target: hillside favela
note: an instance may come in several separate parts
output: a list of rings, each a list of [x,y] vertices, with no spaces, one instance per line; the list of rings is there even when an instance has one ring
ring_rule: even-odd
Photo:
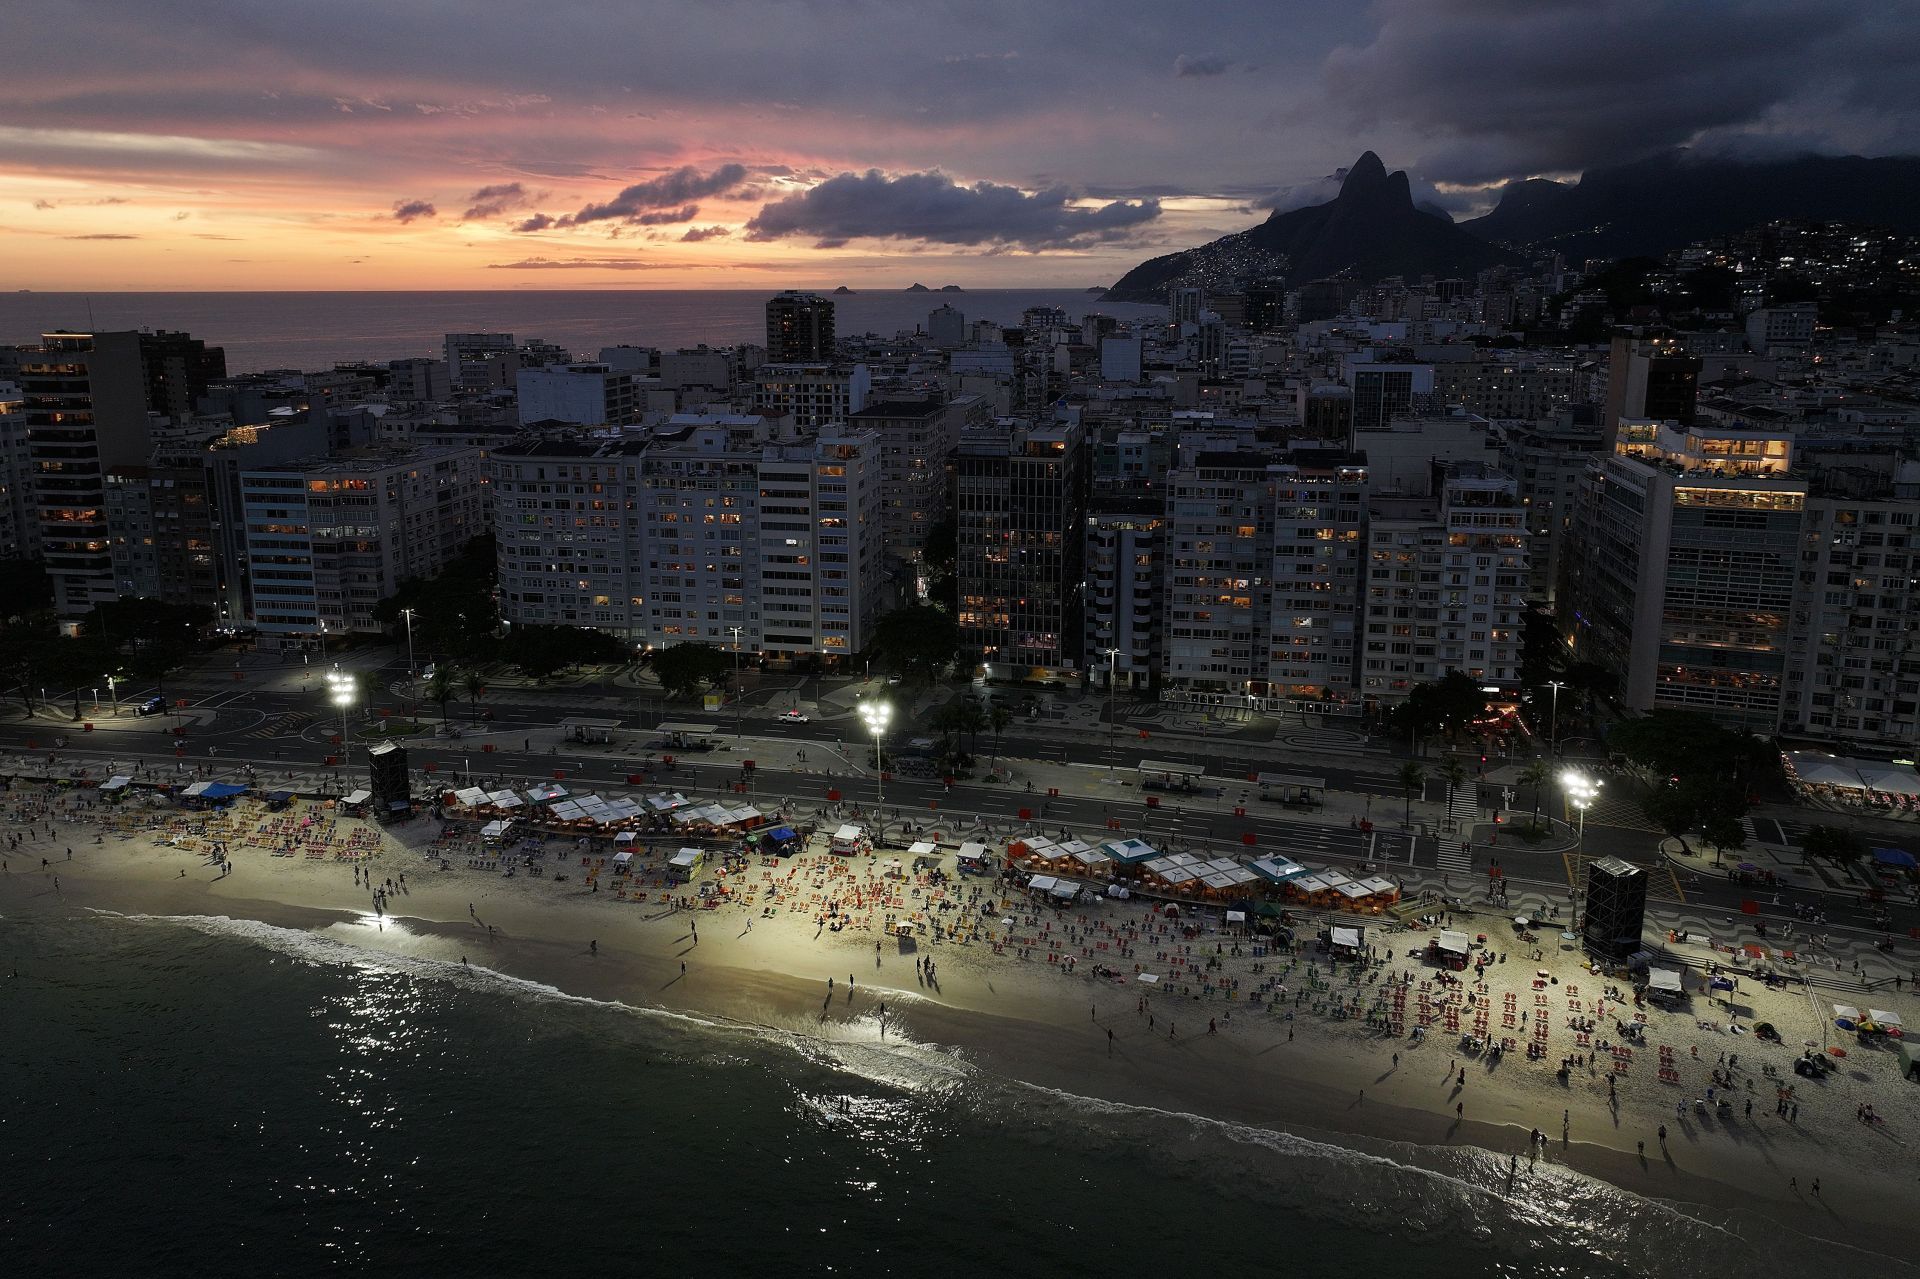
[[[1288,16],[1157,8],[563,4],[512,16],[433,3],[151,10],[118,2],[18,15],[0,139],[0,1270],[21,1275],[612,1274],[643,1265],[830,1275],[1271,1273],[1539,1277],[1917,1273],[1920,977],[1920,120],[1909,98],[1915,15],[1767,3],[1305,4]]]

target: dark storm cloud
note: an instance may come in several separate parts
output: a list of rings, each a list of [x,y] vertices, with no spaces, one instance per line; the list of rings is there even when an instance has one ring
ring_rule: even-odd
[[[680,208],[642,214],[628,218],[629,223],[640,226],[653,226],[683,223],[692,221],[699,215],[699,205],[687,205]]]
[[[519,182],[484,186],[475,191],[468,197],[469,205],[462,216],[466,221],[493,217],[525,207],[533,198]]]
[[[689,221],[699,210],[691,201],[731,193],[745,182],[749,173],[744,165],[729,162],[704,175],[691,164],[626,188],[608,201],[587,205],[575,213],[551,220],[543,214],[522,222],[516,230],[531,231],[577,226],[599,221],[616,220],[638,225],[655,225],[665,222]]]
[[[1174,64],[1175,75],[1182,78],[1218,76],[1230,68],[1231,62],[1225,56],[1215,53],[1193,55],[1182,53],[1176,57]]]
[[[433,203],[423,200],[395,201],[391,215],[393,219],[402,223],[410,223],[418,219],[437,217],[437,209]]]
[[[732,230],[723,226],[691,227],[679,238],[683,242],[697,242],[730,236]]]
[[[1363,128],[1396,122],[1437,141],[1420,168],[1438,182],[1478,183],[1526,173],[1578,171],[1681,145],[1717,130],[1772,130],[1794,102],[1855,97],[1893,71],[1891,49],[1912,48],[1911,16],[1898,23],[1882,11],[1833,0],[1735,0],[1714,4],[1677,0],[1379,0],[1372,11],[1378,26],[1370,43],[1334,49],[1324,69],[1333,98],[1351,107]]]
[[[1161,215],[1158,200],[1116,201],[1092,210],[1070,207],[1071,191],[1061,186],[1029,194],[1018,188],[983,181],[964,187],[940,172],[910,173],[892,177],[871,169],[863,175],[844,173],[802,192],[765,205],[748,224],[749,240],[770,240],[794,236],[815,236],[818,247],[836,247],[854,238],[906,239],[948,244],[1000,244],[1031,248],[1061,247],[1118,239]]]

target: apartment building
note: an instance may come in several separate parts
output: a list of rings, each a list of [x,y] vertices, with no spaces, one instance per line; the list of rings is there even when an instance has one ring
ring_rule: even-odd
[[[1601,662],[1620,675],[1620,701],[1633,708],[1705,711],[1721,722],[1769,732],[1780,720],[1791,623],[1799,578],[1809,483],[1791,473],[1794,440],[1788,435],[1629,419],[1618,422],[1615,449],[1595,474],[1577,515],[1578,561],[1571,612],[1576,656]]]
[[[1907,753],[1920,738],[1920,480],[1920,462],[1902,458],[1886,479],[1863,494],[1843,495],[1816,488],[1809,498],[1800,539],[1798,594],[1793,607],[1780,729],[1790,734],[1879,751]]]
[[[1370,704],[1398,702],[1415,686],[1458,670],[1490,687],[1512,689],[1518,684],[1522,625],[1528,572],[1528,522],[1513,479],[1478,461],[1439,463],[1433,497],[1377,494],[1370,501],[1361,693]]]
[[[874,403],[848,416],[852,429],[874,431],[880,440],[884,485],[882,530],[886,552],[900,561],[919,562],[929,530],[948,514],[952,458],[965,425],[985,418],[986,405],[979,396],[962,396],[948,401],[937,398],[915,401],[886,400]]]
[[[1552,418],[1541,421],[1501,423],[1500,436],[1501,468],[1514,478],[1529,516],[1529,600],[1550,605],[1560,598],[1565,556],[1583,476],[1599,456],[1604,434],[1591,408],[1568,408]]]
[[[587,425],[627,425],[639,422],[645,407],[639,388],[652,381],[629,372],[620,372],[603,363],[565,363],[517,371],[517,402],[519,419],[522,426],[554,422]]]
[[[41,347],[24,355],[19,372],[29,457],[33,467],[37,536],[55,595],[55,611],[64,620],[74,622],[98,604],[117,598],[106,512],[106,474],[116,466],[140,465],[150,448],[149,414],[181,419],[191,413],[196,396],[224,374],[224,354],[181,332],[109,332],[44,334]]]
[[[1103,685],[1111,677],[1115,687],[1140,690],[1158,686],[1164,643],[1163,541],[1165,524],[1164,501],[1159,495],[1108,493],[1090,495],[1084,535],[1085,591],[1082,648],[1091,677]]]
[[[0,381],[0,559],[37,559],[39,555],[39,533],[33,497],[33,472],[23,394],[17,384]]]
[[[644,556],[648,640],[663,645],[687,641],[739,647],[777,660],[808,656],[845,659],[865,646],[883,602],[885,575],[881,543],[883,471],[879,436],[871,430],[825,431],[812,438],[777,440],[761,418],[677,416],[641,457],[638,507]]]
[[[481,528],[482,476],[478,449],[372,446],[333,458],[242,470],[239,475],[254,621],[266,643],[301,644],[327,632],[381,630],[371,610],[404,580],[438,573]]]
[[[647,547],[643,538],[641,461],[652,437],[636,430],[557,433],[519,440],[491,449],[486,464],[495,535],[499,604],[503,618],[521,624],[594,626],[638,645],[648,640],[646,604]]]
[[[790,417],[798,428],[811,429],[843,424],[866,407],[872,382],[866,364],[836,365],[821,363],[764,363],[755,370],[752,397],[753,411],[767,416]]]
[[[1365,454],[1342,449],[1295,449],[1267,471],[1265,490],[1271,505],[1272,551],[1265,667],[1248,691],[1258,694],[1299,698],[1347,698],[1357,690],[1360,628],[1366,565],[1365,539],[1370,477]]]
[[[1004,420],[964,430],[956,456],[957,575],[960,598],[959,626],[963,648],[976,650],[994,678],[1056,677],[1079,668],[1082,661],[1082,565],[1085,510],[1082,431],[1078,423],[1025,424]]]
[[[1162,671],[1169,686],[1200,691],[1252,693],[1254,680],[1264,678],[1270,625],[1273,511],[1265,486],[1271,454],[1250,449],[1183,452],[1179,465],[1167,475],[1165,544],[1166,638]]]

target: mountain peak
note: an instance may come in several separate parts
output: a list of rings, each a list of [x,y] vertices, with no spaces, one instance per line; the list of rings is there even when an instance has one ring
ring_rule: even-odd
[[[1221,280],[1281,276],[1291,285],[1342,275],[1366,283],[1388,276],[1469,275],[1488,267],[1517,263],[1515,255],[1459,230],[1446,218],[1415,208],[1406,172],[1389,172],[1376,154],[1367,150],[1344,175],[1339,195],[1327,203],[1274,212],[1266,221],[1243,232],[1141,264],[1115,284],[1107,296],[1122,301],[1160,301],[1169,284],[1190,279],[1218,287]]]
[[[1387,172],[1383,163],[1375,153],[1368,149],[1349,169],[1342,183],[1339,197],[1344,198],[1351,194],[1360,193],[1375,187],[1387,178]]]

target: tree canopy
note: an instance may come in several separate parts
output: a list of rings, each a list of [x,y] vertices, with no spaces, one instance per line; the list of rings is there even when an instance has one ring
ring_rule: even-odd
[[[865,655],[884,670],[914,683],[933,683],[958,658],[958,626],[946,611],[930,605],[917,605],[894,610],[882,616],[876,624]]]
[[[1765,741],[1746,732],[1724,728],[1703,713],[1663,710],[1614,725],[1608,732],[1607,746],[1663,778],[1716,784],[1735,790],[1743,801],[1748,788],[1773,756]]]
[[[720,688],[731,679],[733,660],[727,652],[717,647],[697,643],[683,642],[655,651],[650,664],[668,697],[693,697],[707,687]]]
[[[625,642],[605,632],[585,626],[515,625],[497,648],[498,656],[523,673],[538,678],[545,678],[565,669],[580,666],[626,663],[631,655]]]
[[[411,624],[415,653],[477,663],[493,657],[500,620],[495,600],[495,539],[483,536],[472,541],[435,577],[410,579],[400,583],[394,594],[376,603],[373,612],[375,619],[397,631],[403,643],[407,621],[402,611],[412,609]]]

